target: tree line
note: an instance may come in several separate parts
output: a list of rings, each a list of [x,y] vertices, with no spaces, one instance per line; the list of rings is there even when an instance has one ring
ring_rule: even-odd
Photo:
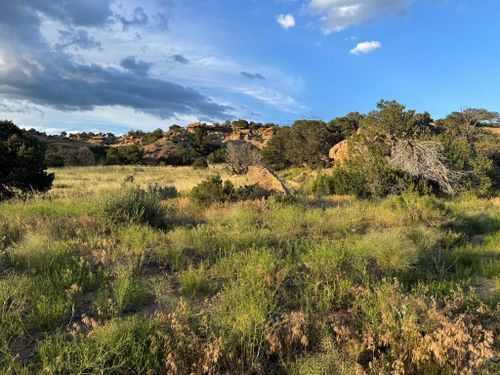
[[[42,133],[21,130],[10,121],[0,121],[0,197],[12,196],[15,191],[48,190],[54,177],[44,171],[47,166],[110,164],[144,164],[144,147],[165,137],[177,144],[176,151],[155,161],[167,165],[192,165],[203,168],[209,163],[226,163],[229,157],[235,173],[244,173],[248,164],[264,164],[275,171],[296,166],[314,169],[328,169],[329,173],[320,173],[313,189],[318,194],[352,194],[362,197],[378,197],[402,192],[411,189],[419,192],[451,195],[468,190],[482,196],[498,191],[500,184],[500,147],[498,135],[485,131],[484,127],[500,127],[500,116],[496,112],[471,108],[451,113],[443,119],[434,120],[427,112],[419,113],[393,101],[379,101],[376,109],[366,114],[354,112],[327,122],[316,120],[298,120],[290,126],[279,127],[274,124],[263,124],[242,120],[212,124],[210,133],[205,127],[196,128],[191,132],[175,124],[167,130],[158,129],[152,132],[132,131],[127,135],[140,141],[123,146],[109,147],[117,138],[112,134],[81,133],[76,135],[44,136],[59,139],[70,138],[84,141],[99,135],[106,146],[91,145],[78,148],[64,148],[61,144],[49,147],[39,140]],[[239,147],[222,145],[214,132],[228,133],[244,129],[258,130],[262,128],[275,128],[274,135],[261,151],[247,142]],[[332,160],[329,156],[330,148],[342,141],[347,142],[349,151],[346,160]]]

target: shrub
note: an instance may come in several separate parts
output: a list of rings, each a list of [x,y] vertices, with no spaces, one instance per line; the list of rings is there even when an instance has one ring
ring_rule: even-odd
[[[328,151],[333,146],[335,139],[323,121],[307,120],[300,120],[295,122],[291,128],[280,128],[264,149],[263,152],[264,161],[268,164],[277,169],[282,169],[292,165],[299,166],[305,165],[315,168],[326,166],[328,159]]]
[[[191,154],[189,152],[185,151],[177,151],[176,153],[172,154],[170,154],[166,157],[160,159],[160,162],[162,162],[166,165],[177,166],[184,166],[191,165],[193,162],[193,158]]]
[[[226,154],[226,150],[222,148],[218,149],[207,156],[207,162],[211,164],[219,164],[224,163],[227,161]]]
[[[311,192],[318,197],[323,196],[335,194],[335,187],[334,178],[331,176],[324,175],[320,173],[314,181],[311,187]]]
[[[204,159],[197,159],[192,163],[193,168],[199,170],[208,169],[208,164],[206,160]]]
[[[175,186],[161,186],[157,184],[148,187],[148,192],[154,195],[156,195],[160,197],[161,200],[177,198],[179,196],[179,192]]]
[[[46,157],[47,163],[58,164],[62,161],[63,165],[69,166],[90,166],[96,164],[96,158],[92,150],[88,147],[73,147],[55,146],[51,146],[48,153]],[[56,167],[62,165],[52,165]]]
[[[115,191],[110,192],[100,201],[98,209],[98,215],[106,222],[119,225],[128,224],[148,224],[155,227],[161,227],[164,223],[165,210],[161,203],[161,198],[157,192],[153,191],[148,191],[135,187],[131,187]]]
[[[234,186],[231,182],[227,180],[224,183],[220,177],[221,176],[215,175],[202,182],[198,185],[192,189],[190,196],[191,200],[196,204],[201,205],[210,205],[216,203],[222,203],[232,199],[234,195]]]
[[[257,184],[252,185],[247,185],[240,187],[235,191],[234,198],[236,200],[255,200],[266,199],[271,196],[273,192],[266,189]]]
[[[46,173],[45,154],[45,146],[39,142],[36,138],[29,135],[10,121],[0,121],[0,200],[11,197],[19,193],[44,192],[50,189],[55,175]]]
[[[138,145],[134,144],[133,145],[116,147],[110,147],[107,152],[106,157],[106,164],[110,165],[114,165],[137,164],[142,163],[144,154],[143,148]]]
[[[281,127],[271,139],[266,146],[262,151],[262,155],[264,163],[272,167],[277,170],[281,170],[291,166],[292,164],[288,158],[287,155],[288,144],[290,136],[290,127]]]
[[[192,189],[190,197],[193,202],[198,205],[203,205],[207,206],[216,203],[222,203],[230,201],[238,201],[264,199],[270,197],[273,193],[256,184],[243,186],[235,189],[233,184],[228,180],[223,182],[220,176],[213,176],[204,181]]]
[[[48,167],[52,168],[57,167],[63,167],[64,165],[64,158],[59,154],[55,152],[51,151],[52,152],[47,152],[45,158],[45,163],[46,163]]]

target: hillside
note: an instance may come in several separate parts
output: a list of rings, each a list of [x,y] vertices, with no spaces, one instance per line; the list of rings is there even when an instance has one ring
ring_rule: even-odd
[[[247,142],[262,150],[277,131],[277,127],[273,125],[266,125],[243,122],[241,127],[237,124],[215,125],[200,123],[192,123],[185,128],[175,127],[167,131],[158,130],[152,133],[130,131],[127,135],[117,136],[110,133],[104,134],[83,133],[56,135],[48,135],[38,132],[31,131],[40,141],[47,145],[48,153],[59,155],[66,161],[65,165],[83,165],[104,164],[107,151],[111,148],[118,148],[134,146],[140,147],[144,153],[144,164],[157,164],[162,161],[169,160],[179,155],[200,156],[206,156],[197,147],[197,142],[203,142],[210,145],[210,149],[217,149],[229,142]]]

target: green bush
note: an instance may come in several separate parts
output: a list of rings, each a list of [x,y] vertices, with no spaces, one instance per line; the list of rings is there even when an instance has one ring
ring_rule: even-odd
[[[217,175],[209,178],[192,189],[190,196],[191,200],[198,205],[207,206],[216,203],[222,203],[232,201],[237,201],[263,199],[270,197],[273,193],[265,189],[258,185],[247,185],[235,189],[233,184],[228,180],[224,181]]]
[[[218,164],[225,163],[226,161],[226,151],[224,148],[220,148],[218,149],[207,156],[207,162],[211,164]]]
[[[134,144],[129,146],[113,147],[109,148],[106,155],[106,164],[111,165],[141,164],[143,160],[144,152],[143,148],[138,145]]]
[[[208,165],[207,160],[203,159],[197,159],[192,163],[193,168],[199,170],[208,169]]]
[[[219,175],[215,175],[202,182],[191,190],[190,198],[196,205],[210,205],[216,203],[222,203],[232,199],[235,191],[234,186],[229,180],[223,182]]]
[[[106,222],[119,225],[128,224],[148,224],[155,227],[159,227],[163,226],[166,212],[161,203],[161,197],[156,191],[148,191],[135,187],[131,187],[115,191],[110,192],[100,201],[98,209],[98,214],[101,219]]]
[[[9,121],[0,121],[0,200],[11,197],[19,193],[46,192],[51,188],[54,178],[54,174],[46,173],[45,155],[46,147],[35,138],[19,128],[13,123]]]
[[[179,192],[175,186],[161,186],[157,184],[148,187],[148,192],[154,195],[155,195],[159,196],[161,200],[177,198],[179,196]]]
[[[319,173],[317,177],[314,181],[311,187],[311,192],[315,195],[319,197],[324,196],[335,194],[335,189],[334,178],[331,176],[320,174]]]
[[[45,163],[46,163],[48,167],[52,168],[57,167],[63,167],[64,165],[64,159],[60,154],[53,152],[47,152],[45,158]]]
[[[255,200],[266,199],[271,196],[273,192],[266,189],[257,184],[252,185],[246,185],[238,188],[235,192],[235,200]]]
[[[193,158],[191,154],[189,152],[185,151],[177,151],[176,153],[168,155],[168,156],[160,159],[160,162],[164,163],[165,165],[178,166],[184,166],[191,165],[193,162]]]
[[[313,120],[300,120],[295,122],[291,128],[280,128],[264,149],[262,153],[264,161],[276,169],[282,169],[292,165],[301,166],[305,164],[311,167],[316,168],[325,166],[329,149],[334,145],[334,138],[324,122]]]

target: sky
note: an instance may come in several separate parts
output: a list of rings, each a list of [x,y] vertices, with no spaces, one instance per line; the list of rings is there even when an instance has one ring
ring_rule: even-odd
[[[241,118],[265,123],[290,124],[299,119],[330,119],[354,111],[368,113],[380,99],[396,100],[417,111],[429,111],[435,119],[465,107],[481,107],[500,112],[500,0],[112,0],[0,0],[0,119],[9,119],[21,126],[51,133],[86,131],[124,133],[131,129],[148,131],[174,124],[184,125],[196,121],[214,122]]]

